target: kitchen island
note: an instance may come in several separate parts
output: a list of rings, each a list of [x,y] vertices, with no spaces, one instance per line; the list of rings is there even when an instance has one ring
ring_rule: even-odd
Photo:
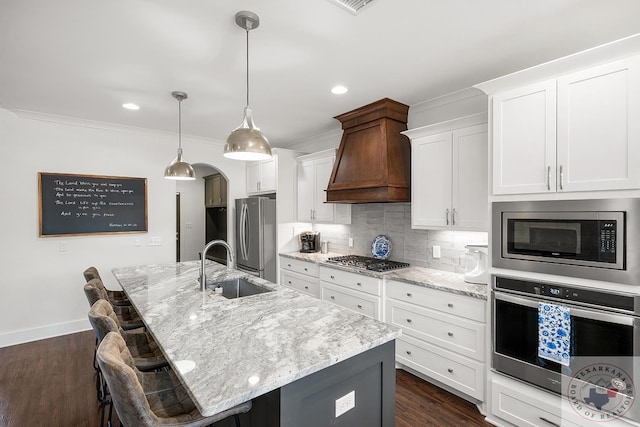
[[[113,269],[113,273],[178,374],[201,413],[206,416],[222,411],[242,402],[263,396],[270,396],[264,425],[251,422],[250,426],[265,425],[298,426],[353,425],[394,426],[394,339],[400,335],[399,329],[278,285],[208,261],[206,271],[208,280],[219,281],[241,276],[272,291],[229,300],[210,289],[201,292],[198,281],[200,261],[173,264],[139,266]],[[335,411],[346,406],[335,401],[353,392],[356,407],[337,417]]]

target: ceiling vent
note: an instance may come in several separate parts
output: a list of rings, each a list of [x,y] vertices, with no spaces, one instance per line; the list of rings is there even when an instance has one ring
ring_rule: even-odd
[[[354,15],[358,14],[358,11],[374,0],[328,0],[331,2],[339,6],[348,11]]]

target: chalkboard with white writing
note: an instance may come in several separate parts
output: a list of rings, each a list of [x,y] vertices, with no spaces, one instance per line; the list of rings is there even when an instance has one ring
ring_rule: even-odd
[[[138,178],[51,173],[39,172],[39,217],[41,237],[68,235],[106,234],[119,233],[139,233],[147,231],[147,207],[146,178]]]

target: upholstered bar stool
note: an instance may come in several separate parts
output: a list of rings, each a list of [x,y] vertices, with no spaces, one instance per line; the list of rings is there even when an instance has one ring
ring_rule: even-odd
[[[145,327],[134,307],[130,306],[112,306],[121,327],[125,330],[135,329]],[[85,295],[91,307],[97,300],[102,299],[106,301],[109,301],[106,291],[100,279],[91,279],[85,284],[84,289]]]
[[[107,298],[113,306],[127,306],[131,305],[131,303],[126,295],[123,291],[119,291],[109,290],[104,287],[104,284],[98,271],[95,267],[91,266],[84,270],[83,275],[87,283],[88,282],[93,279],[97,279],[99,280],[107,295]]]
[[[143,374],[149,373],[149,375],[139,375],[139,380],[145,385],[145,390],[153,392],[165,389],[178,380],[172,370],[157,371],[160,369],[168,367],[168,363],[157,344],[147,332],[138,332],[124,331],[121,327],[110,303],[104,299],[98,299],[92,306],[89,312],[88,317],[96,335],[97,344],[110,332],[117,332],[122,335],[130,351],[134,355],[133,362]],[[101,420],[104,421],[105,408],[109,406],[109,413],[107,418],[109,427],[111,423],[111,400],[107,386],[101,371],[98,366],[96,381],[96,388],[101,406]],[[96,361],[94,356],[94,367]]]
[[[249,401],[212,416],[204,417],[200,414],[184,388],[180,383],[171,390],[145,395],[143,386],[139,379],[125,342],[119,333],[110,332],[103,339],[98,349],[97,358],[111,392],[113,403],[119,418],[125,426],[152,427],[166,425],[185,427],[197,427],[206,426],[234,415],[237,427],[239,422],[237,414],[249,412],[253,404]]]
[[[92,305],[88,315],[89,320],[100,343],[109,332],[117,332],[122,336],[131,353],[136,366],[140,371],[148,371],[157,370],[168,366],[166,359],[152,336],[146,332],[133,332],[123,330],[111,304],[106,299],[99,299]]]

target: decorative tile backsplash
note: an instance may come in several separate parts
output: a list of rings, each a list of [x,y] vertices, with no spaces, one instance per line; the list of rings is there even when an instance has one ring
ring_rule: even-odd
[[[329,242],[329,249],[333,252],[371,256],[371,244],[375,236],[379,234],[385,234],[391,239],[392,247],[390,259],[407,262],[415,266],[419,266],[454,272],[463,273],[465,269],[466,252],[465,245],[470,244],[486,244],[488,236],[487,232],[475,232],[440,230],[419,230],[411,228],[411,203],[381,203],[377,204],[352,204],[352,225],[332,225],[316,224],[314,229],[321,232],[321,239]],[[440,246],[441,258],[433,258],[433,246]],[[353,238],[353,247],[349,248],[349,237]]]

